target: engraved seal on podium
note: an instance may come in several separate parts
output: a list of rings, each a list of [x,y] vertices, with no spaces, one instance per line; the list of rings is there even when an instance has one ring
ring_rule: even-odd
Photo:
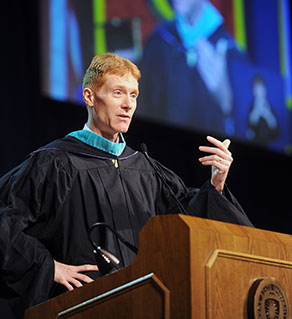
[[[279,281],[271,277],[266,278],[260,278],[254,281],[249,291],[248,298],[248,319],[290,319],[290,314],[289,303],[285,291]]]

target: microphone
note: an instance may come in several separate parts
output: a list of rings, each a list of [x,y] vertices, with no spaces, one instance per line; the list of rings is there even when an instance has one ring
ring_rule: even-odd
[[[180,214],[188,215],[187,211],[185,209],[167,182],[165,178],[161,173],[159,169],[149,156],[147,151],[147,147],[145,143],[140,144],[141,152],[142,152],[150,164],[162,181],[163,183],[169,191],[171,195],[174,199],[179,210]]]
[[[93,251],[96,261],[98,268],[102,275],[105,275],[111,272],[114,268],[117,270],[119,269],[118,266],[120,262],[118,258],[113,254],[97,245],[92,239],[91,234],[93,230],[97,227],[103,227],[107,228],[126,246],[132,251],[136,254],[137,254],[138,250],[137,248],[128,242],[117,232],[111,227],[107,224],[102,222],[98,222],[91,225],[88,232],[89,238],[93,247]]]

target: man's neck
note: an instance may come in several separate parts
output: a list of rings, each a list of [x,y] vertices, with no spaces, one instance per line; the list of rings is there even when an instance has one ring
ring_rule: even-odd
[[[122,141],[120,134],[117,134],[117,136],[112,138],[108,138],[97,132],[90,128],[90,126],[87,122],[82,129],[87,130],[99,135],[103,137],[104,138],[108,139],[110,142],[117,143],[121,143]]]

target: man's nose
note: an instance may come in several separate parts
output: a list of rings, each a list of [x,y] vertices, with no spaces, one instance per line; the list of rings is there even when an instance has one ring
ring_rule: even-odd
[[[134,107],[136,102],[133,99],[130,95],[125,95],[125,99],[124,99],[122,107],[129,110],[133,108]]]

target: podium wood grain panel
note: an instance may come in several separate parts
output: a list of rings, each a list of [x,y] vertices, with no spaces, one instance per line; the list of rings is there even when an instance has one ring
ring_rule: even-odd
[[[119,287],[99,296],[90,299],[85,302],[76,305],[61,312],[57,316],[57,318],[64,319],[78,319],[82,318],[91,319],[107,318],[116,319],[139,318],[146,318],[169,319],[169,291],[153,273],[137,279],[123,286]]]
[[[247,293],[255,279],[263,277],[273,277],[280,282],[285,290],[289,300],[292,300],[291,270],[292,256],[292,236],[258,229],[187,216],[177,215],[165,215],[150,219],[140,233],[138,255],[131,265],[117,272],[99,279],[91,283],[48,301],[31,309],[26,312],[26,319],[43,319],[56,318],[57,314],[69,308],[124,285],[148,274],[153,273],[169,292],[170,319],[207,319],[247,319],[246,308]],[[131,307],[135,293],[129,292],[122,302],[128,318],[136,318]],[[149,303],[141,302],[139,318],[148,318]],[[143,300],[144,294],[151,299],[151,294],[155,295],[158,291],[148,290],[142,291],[145,287],[136,295]],[[102,312],[109,311],[105,308],[113,306],[116,298],[109,298]],[[122,307],[115,304],[115,308]]]
[[[215,250],[214,254],[210,258],[206,266],[206,292],[207,318],[216,318],[220,319],[226,318],[226,301],[228,301],[228,311],[233,314],[234,318],[247,318],[247,298],[249,290],[254,280],[250,278],[261,278],[263,274],[267,277],[276,277],[281,282],[287,284],[292,281],[292,263],[270,258],[266,258],[259,256],[247,254],[243,254],[220,250]],[[290,301],[292,297],[291,291],[287,291],[287,297]]]

